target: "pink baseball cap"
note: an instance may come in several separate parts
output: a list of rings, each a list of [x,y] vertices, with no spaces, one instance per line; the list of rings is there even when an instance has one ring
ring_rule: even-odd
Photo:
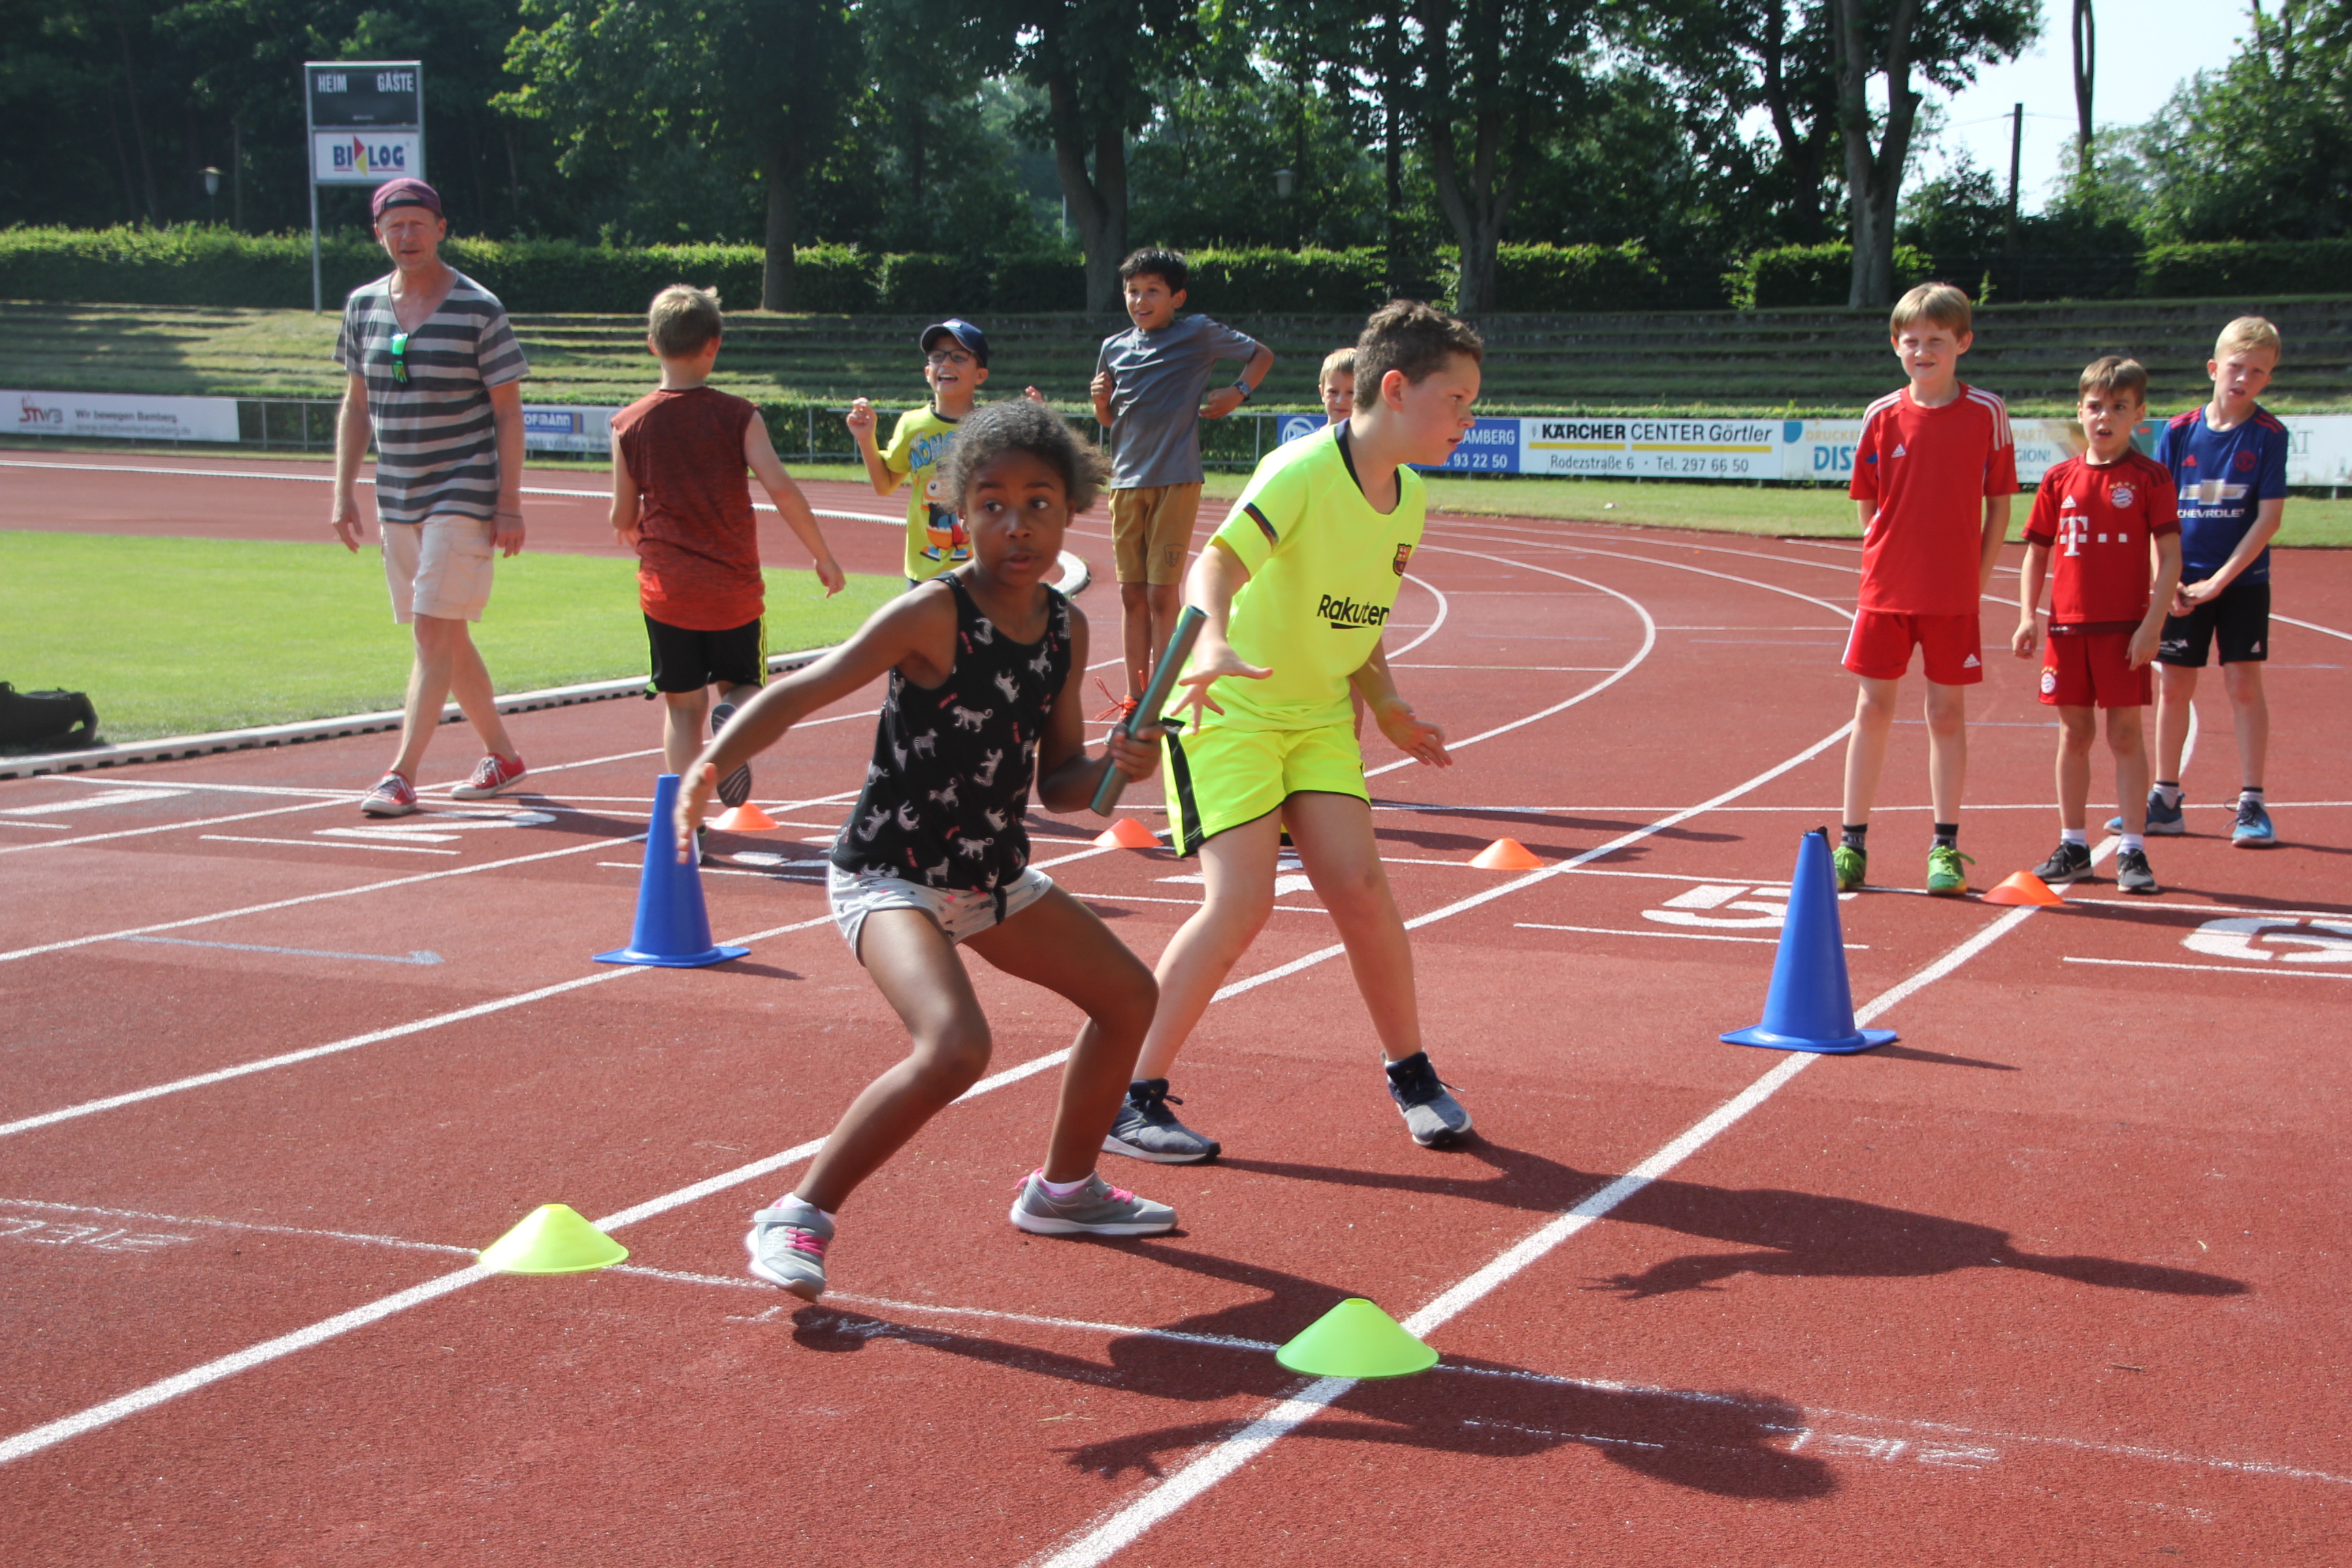
[[[379,220],[387,210],[396,206],[414,205],[425,207],[437,216],[444,216],[441,201],[436,191],[422,180],[412,177],[401,177],[387,182],[377,187],[373,196],[372,216]]]

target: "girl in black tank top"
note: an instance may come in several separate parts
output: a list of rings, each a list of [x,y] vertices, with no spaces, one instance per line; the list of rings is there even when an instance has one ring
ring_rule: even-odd
[[[912,1051],[857,1096],[794,1191],[752,1216],[751,1271],[813,1300],[823,1291],[835,1210],[912,1135],[980,1079],[991,1059],[990,1032],[956,947],[961,942],[1001,970],[1060,994],[1087,1015],[1069,1056],[1045,1163],[1024,1180],[1010,1218],[1034,1234],[1151,1234],[1173,1228],[1175,1211],[1107,1184],[1093,1171],[1157,1004],[1152,974],[1093,914],[1030,866],[1025,816],[1032,785],[1048,811],[1078,811],[1111,766],[1134,780],[1152,772],[1159,751],[1115,731],[1103,756],[1086,753],[1079,681],[1088,648],[1087,618],[1050,585],[1068,517],[1090,505],[1103,472],[1100,456],[1042,405],[1020,400],[989,406],[968,419],[940,475],[942,493],[958,497],[974,555],[971,563],[894,600],[826,658],[771,685],[740,711],[684,778],[677,815],[678,844],[690,847],[719,779],[779,740],[794,721],[888,675],[888,689],[862,795],[833,848],[835,909],[858,958],[910,1030]],[[800,1072],[821,1072],[830,1056],[808,1038],[784,1042]]]

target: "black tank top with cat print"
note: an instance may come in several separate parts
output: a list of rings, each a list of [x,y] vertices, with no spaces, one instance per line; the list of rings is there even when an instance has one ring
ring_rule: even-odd
[[[831,851],[831,863],[845,872],[887,875],[928,886],[963,890],[993,891],[1014,880],[1029,863],[1025,818],[1040,740],[1051,706],[1067,679],[1071,659],[1069,603],[1050,586],[1047,631],[1035,644],[1015,643],[983,615],[957,574],[941,576],[956,598],[958,638],[953,669],[940,687],[925,689],[893,669],[863,793]]]

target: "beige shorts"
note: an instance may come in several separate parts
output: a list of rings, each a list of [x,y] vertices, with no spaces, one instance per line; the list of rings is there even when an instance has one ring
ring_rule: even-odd
[[[421,524],[381,523],[382,555],[396,624],[408,625],[418,616],[479,622],[489,597],[493,580],[495,523],[491,521],[453,516],[435,516]]]
[[[1147,583],[1155,586],[1180,584],[1192,546],[1202,486],[1198,482],[1169,486],[1110,490],[1116,578],[1121,584]]]

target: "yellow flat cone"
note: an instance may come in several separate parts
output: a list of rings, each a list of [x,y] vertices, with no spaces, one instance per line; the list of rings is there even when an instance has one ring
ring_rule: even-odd
[[[565,1204],[549,1204],[535,1210],[502,1237],[478,1255],[481,1264],[508,1272],[524,1274],[554,1274],[593,1270],[624,1261],[630,1254]]]
[[[719,830],[742,832],[772,831],[779,826],[754,804],[748,802],[742,805],[730,809],[713,821],[711,826]]]
[[[1150,848],[1158,847],[1160,841],[1151,831],[1131,817],[1120,817],[1094,841],[1098,847]]]
[[[1993,904],[2046,906],[2058,905],[2063,902],[2063,896],[2029,871],[2019,871],[2009,877],[1982,895],[1982,901]]]
[[[1495,841],[1486,848],[1472,858],[1470,864],[1477,868],[1523,870],[1541,868],[1546,863],[1514,838],[1503,837]]]
[[[1307,1375],[1370,1379],[1404,1376],[1426,1371],[1438,1362],[1438,1352],[1411,1334],[1369,1300],[1352,1298],[1342,1301],[1276,1352],[1277,1362],[1286,1368]]]

